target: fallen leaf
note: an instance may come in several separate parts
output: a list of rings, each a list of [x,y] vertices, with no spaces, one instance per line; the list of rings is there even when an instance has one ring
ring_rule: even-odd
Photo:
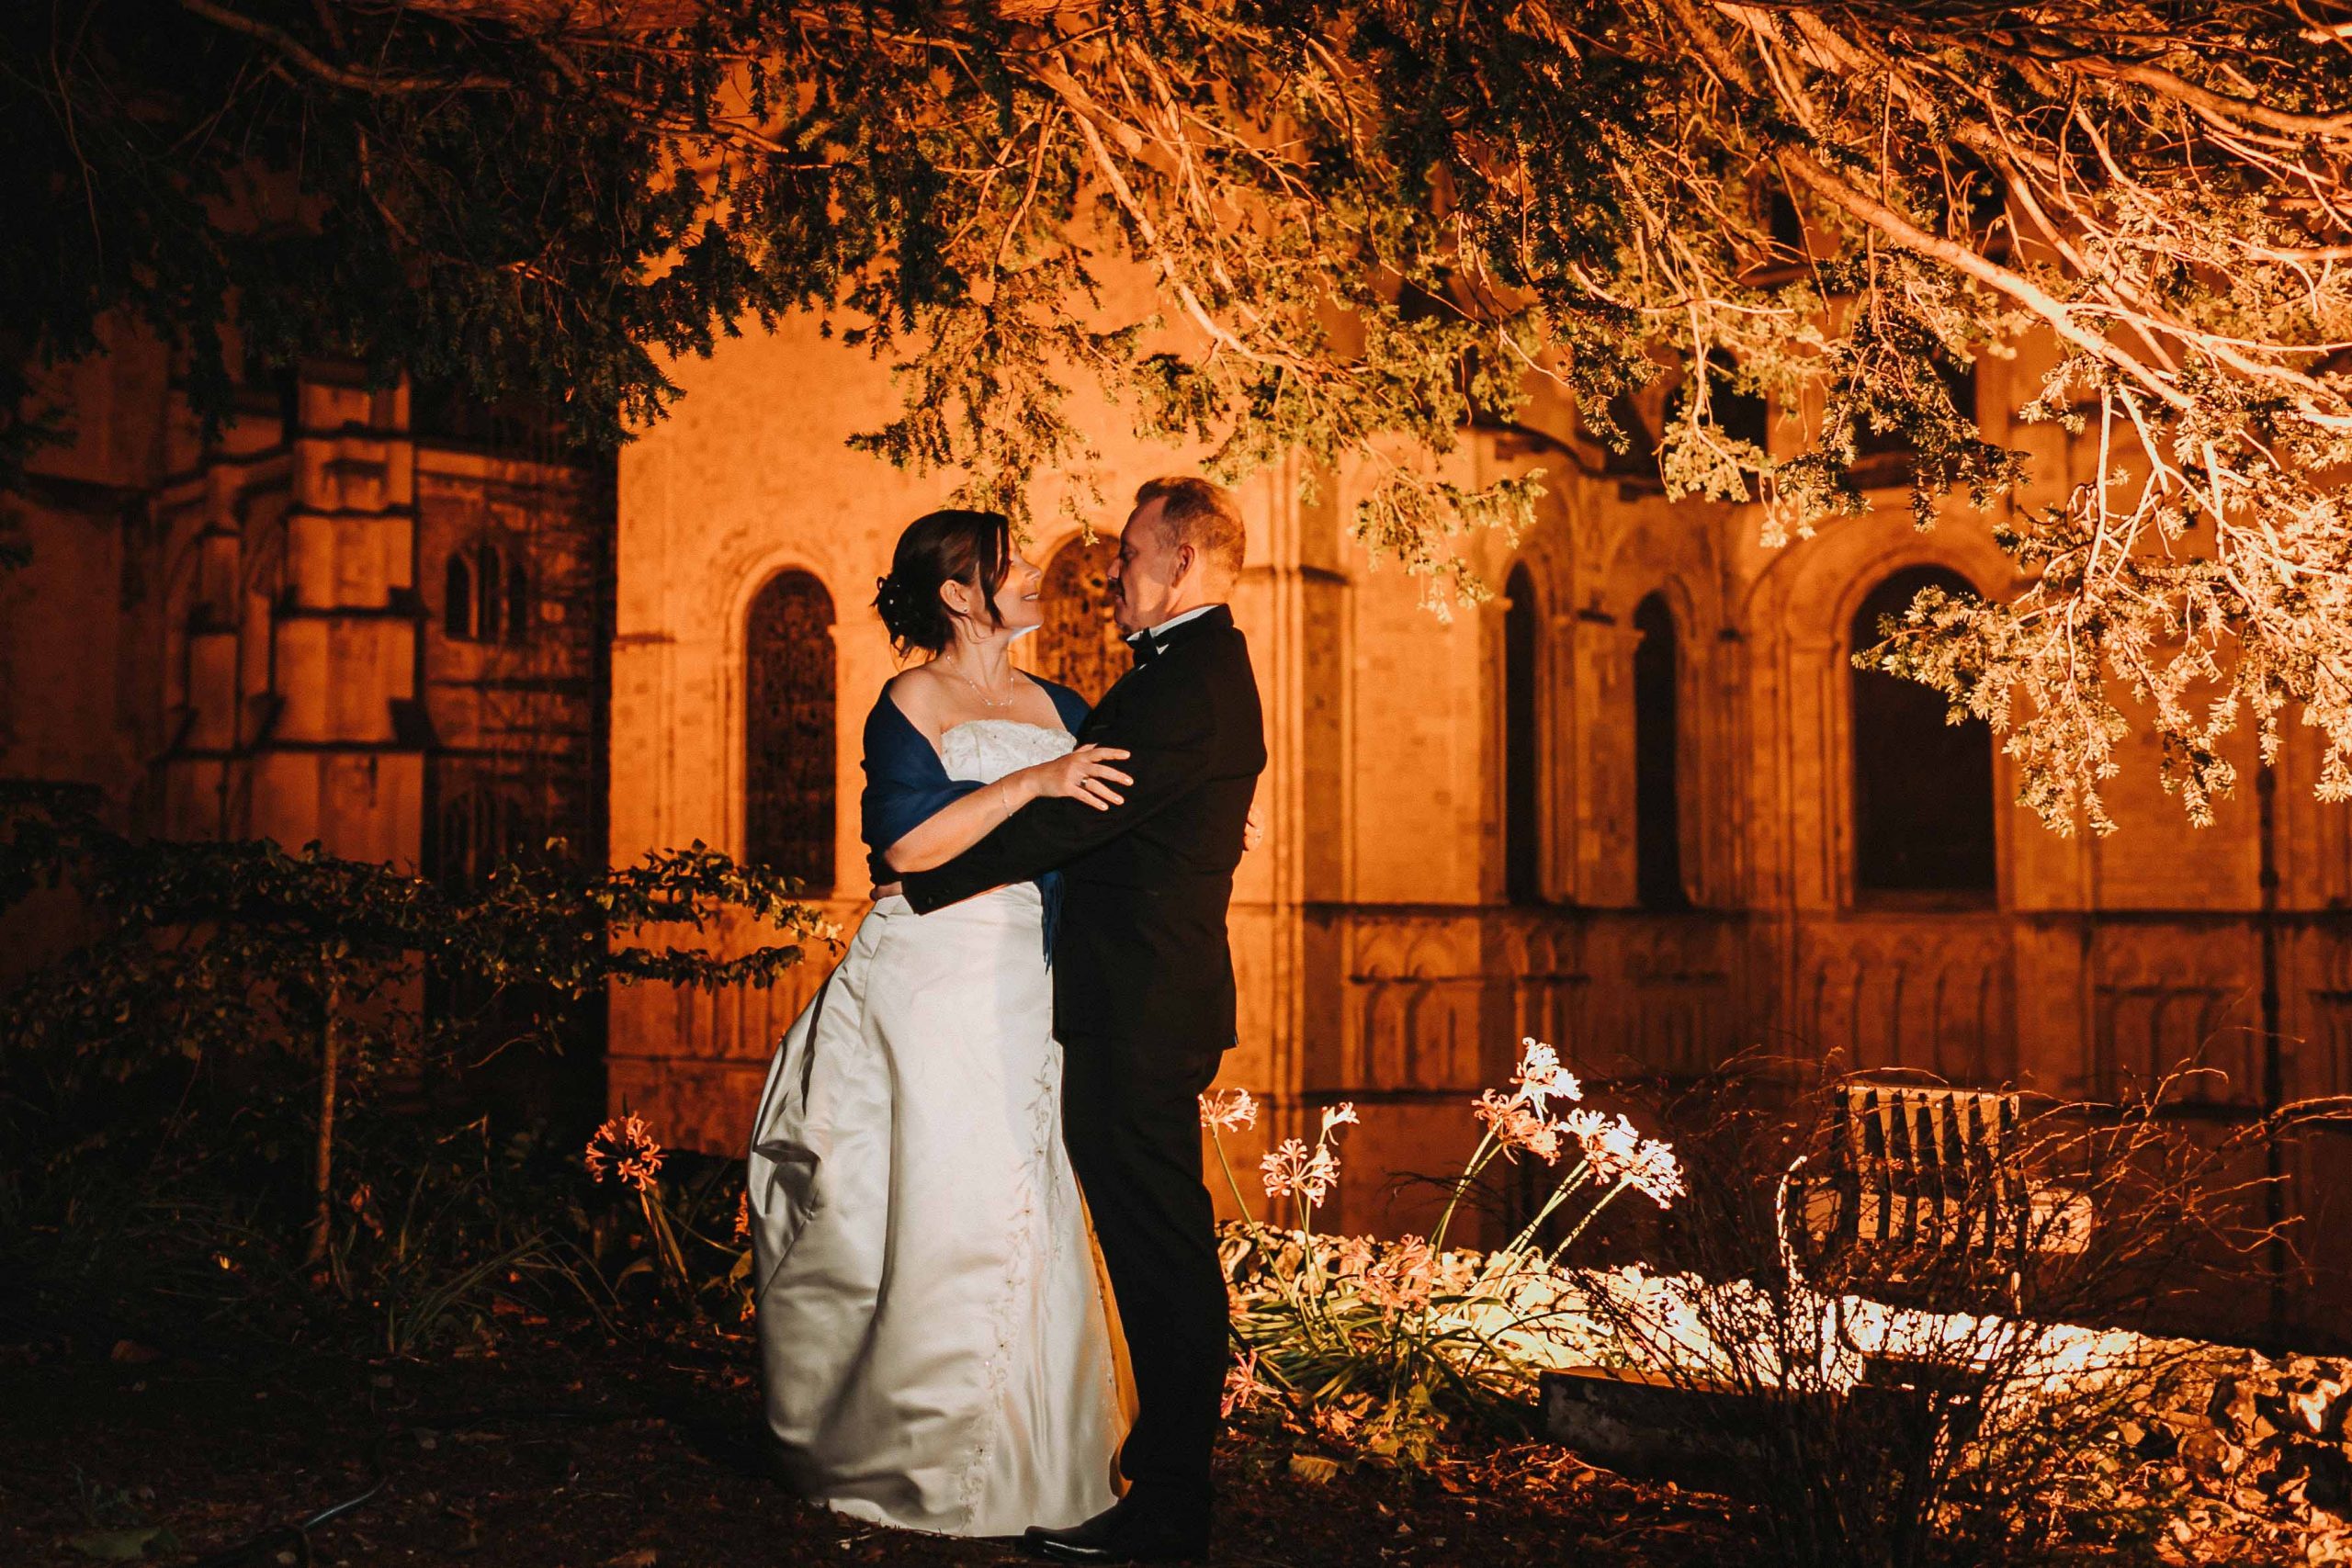
[[[656,1550],[650,1547],[643,1547],[619,1554],[608,1560],[604,1568],[654,1568],[658,1559]]]
[[[74,1550],[89,1558],[110,1562],[129,1562],[141,1559],[151,1545],[160,1551],[176,1551],[178,1544],[164,1527],[141,1527],[92,1531],[71,1538],[69,1544]]]
[[[161,1359],[161,1352],[153,1348],[128,1338],[123,1338],[115,1342],[110,1353],[110,1359],[116,1363],[135,1364],[146,1364]]]
[[[1313,1483],[1321,1484],[1334,1480],[1340,1474],[1340,1465],[1336,1460],[1324,1456],[1294,1452],[1289,1459],[1289,1472],[1295,1478]]]

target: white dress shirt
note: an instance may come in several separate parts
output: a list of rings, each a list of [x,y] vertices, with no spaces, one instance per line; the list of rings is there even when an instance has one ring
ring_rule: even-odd
[[[1155,653],[1163,647],[1167,635],[1176,627],[1222,606],[1219,603],[1201,605],[1180,614],[1153,626],[1131,635],[1126,639],[1131,646],[1139,638],[1149,637],[1152,641]]]

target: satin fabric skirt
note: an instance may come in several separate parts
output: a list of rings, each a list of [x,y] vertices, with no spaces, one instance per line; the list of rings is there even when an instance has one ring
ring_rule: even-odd
[[[1104,1288],[1061,1134],[1061,1052],[1054,1039],[1037,889],[1023,884],[920,917],[897,897],[883,900],[860,924],[845,958],[778,1047],[762,1100],[750,1154],[750,1199],[767,1417],[799,1490],[845,1514],[894,1526],[956,1535],[993,1536],[1078,1523],[1114,1503],[1115,1454],[1125,1426]]]

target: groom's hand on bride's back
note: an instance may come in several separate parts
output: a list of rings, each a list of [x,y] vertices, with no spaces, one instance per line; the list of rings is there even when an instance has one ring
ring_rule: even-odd
[[[900,896],[903,886],[899,882],[894,881],[876,886],[870,891],[870,898],[872,902],[877,903],[887,898]]]

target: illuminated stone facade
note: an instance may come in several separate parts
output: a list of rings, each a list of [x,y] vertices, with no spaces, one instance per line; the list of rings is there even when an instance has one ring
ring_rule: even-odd
[[[2211,831],[2188,829],[2144,747],[2112,790],[2118,836],[2055,838],[2009,803],[2015,785],[1982,729],[1954,735],[1848,664],[1874,590],[1927,568],[1997,594],[2014,581],[1980,525],[1918,534],[1894,483],[1877,511],[1783,550],[1761,547],[1753,508],[1669,502],[1540,401],[1521,427],[1468,432],[1459,461],[1467,479],[1542,467],[1554,489],[1530,537],[1477,546],[1487,579],[1517,593],[1440,620],[1395,568],[1376,569],[1345,537],[1351,477],[1327,477],[1311,504],[1285,471],[1244,485],[1252,567],[1237,605],[1268,697],[1271,761],[1261,794],[1272,834],[1240,873],[1233,927],[1245,1019],[1227,1077],[1269,1095],[1278,1135],[1336,1099],[1365,1106],[1337,1218],[1351,1229],[1412,1225],[1425,1201],[1385,1178],[1447,1168],[1469,1141],[1468,1095],[1499,1079],[1522,1032],[1555,1040],[1591,1073],[1699,1070],[1748,1048],[2068,1093],[2110,1091],[2195,1055],[2225,1071],[2205,1091],[2223,1118],[2263,1100],[2264,832],[2254,778]],[[838,664],[835,909],[854,919],[865,881],[854,820],[859,724],[892,662],[868,601],[897,530],[945,490],[845,451],[843,438],[883,419],[891,389],[876,369],[806,329],[786,329],[677,368],[688,394],[673,419],[622,455],[613,735],[612,815],[616,855],[698,837],[730,847],[742,841],[746,605],[776,572],[809,572],[831,595]],[[2311,799],[2312,742],[2294,730],[2278,770],[2268,839],[2278,874],[2270,927],[2284,1097],[2352,1091],[2352,839],[2345,812]],[[822,976],[816,966],[770,997],[617,996],[611,1032],[612,1095],[716,1147],[732,1145],[776,1033]],[[2030,355],[1983,365],[1978,406],[1992,434],[2034,452],[2044,487],[2083,472],[2089,455],[2052,427],[2007,427],[2011,385],[2034,374]],[[1128,486],[1184,458],[1127,439],[1105,412],[1102,526],[1116,526]],[[1088,637],[1074,622],[1025,647],[1061,669]],[[1072,530],[1043,527],[1032,558],[1059,563]],[[1856,759],[1890,754],[1917,765],[1863,769]],[[2291,1157],[2342,1160],[2324,1139]]]
[[[1332,1100],[1362,1105],[1335,1219],[1351,1230],[1425,1224],[1425,1198],[1386,1178],[1449,1168],[1469,1142],[1468,1096],[1499,1079],[1522,1032],[1555,1040],[1589,1074],[1699,1071],[1747,1049],[2096,1095],[2197,1055],[2222,1070],[2203,1090],[2222,1121],[2281,1098],[2352,1090],[2352,816],[2312,800],[2312,739],[2291,727],[2268,807],[2249,781],[2210,831],[2187,828],[2143,744],[2112,788],[2117,836],[2056,838],[2015,807],[2007,761],[1861,684],[1847,660],[1871,596],[1900,573],[1931,568],[1997,594],[2014,580],[1977,524],[1917,533],[1899,487],[1875,491],[1880,509],[1781,550],[1763,547],[1753,508],[1672,502],[1540,399],[1521,425],[1465,432],[1461,478],[1544,468],[1553,489],[1529,537],[1472,546],[1503,598],[1440,619],[1345,537],[1356,477],[1323,475],[1310,502],[1287,469],[1242,486],[1252,566],[1236,604],[1268,699],[1267,844],[1242,867],[1232,923],[1244,1018],[1228,1074],[1275,1108],[1260,1135],[1300,1130]],[[174,832],[259,833],[404,863],[548,828],[604,839],[614,860],[696,840],[809,869],[846,924],[866,886],[855,815],[860,726],[893,661],[869,601],[897,531],[947,490],[844,447],[893,406],[888,374],[799,322],[673,367],[686,393],[674,416],[622,453],[610,502],[582,470],[418,434],[405,398],[314,378],[204,446],[170,407],[161,368],[130,349],[72,372],[81,426],[22,507],[37,564],[0,580],[0,764],[9,774],[100,778],[144,821]],[[774,1041],[824,974],[815,963],[770,993],[616,992],[610,1009],[606,1089],[678,1142],[735,1148]],[[2008,425],[2036,356],[1982,365],[1977,409],[1991,436],[2031,451],[2045,495],[2086,471],[2092,454],[2056,427]],[[1099,526],[1116,527],[1134,483],[1187,459],[1131,437],[1102,410]],[[525,594],[526,638],[481,636],[482,545],[561,592]],[[1023,657],[1099,681],[1116,670],[1097,622],[1064,609]],[[2352,1188],[2348,1139],[2293,1145],[2301,1208]],[[1030,551],[1066,592],[1087,578],[1070,521],[1045,522]],[[454,558],[469,560],[471,629],[453,619]],[[805,751],[831,724],[830,784]],[[2283,1044],[2265,1063],[2266,988]]]

